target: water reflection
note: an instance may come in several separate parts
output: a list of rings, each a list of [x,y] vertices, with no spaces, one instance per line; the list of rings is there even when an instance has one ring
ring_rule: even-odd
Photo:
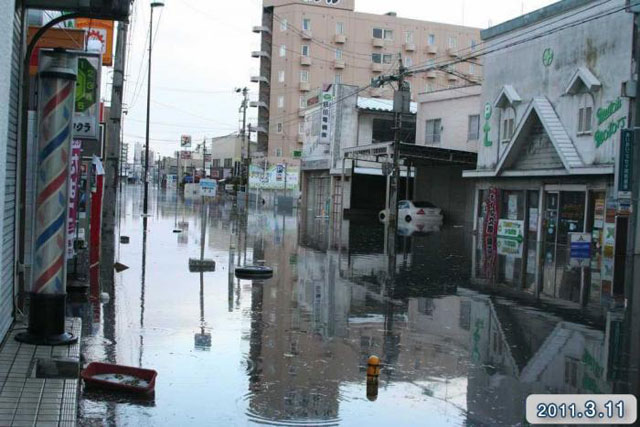
[[[119,249],[131,268],[117,277],[112,301],[104,307],[103,315],[84,340],[86,361],[101,360],[140,365],[159,370],[155,407],[144,407],[131,402],[104,402],[94,396],[82,396],[83,423],[103,419],[112,424],[177,425],[244,425],[248,422],[284,425],[414,425],[418,419],[429,425],[522,425],[525,399],[529,393],[605,393],[620,390],[628,376],[617,344],[623,338],[622,319],[612,313],[606,322],[588,322],[579,313],[538,305],[526,305],[496,294],[484,294],[469,287],[472,247],[469,229],[459,228],[399,234],[392,246],[386,245],[384,224],[346,221],[338,225],[319,219],[277,214],[271,211],[252,211],[248,216],[237,210],[232,201],[204,203],[200,200],[182,200],[170,192],[157,199],[156,216],[149,219],[149,233],[141,234],[143,220],[135,216],[138,189],[127,187],[121,232],[131,236],[132,243]],[[235,279],[234,266],[262,262],[274,268],[275,277],[262,283]],[[383,362],[377,401],[367,400],[366,374],[367,358],[377,354]],[[215,272],[194,274],[188,272],[188,257],[213,258],[219,267]],[[132,301],[140,289],[143,303],[138,309]],[[173,228],[182,222],[184,231],[176,239]],[[91,409],[102,404],[110,406],[104,412]]]

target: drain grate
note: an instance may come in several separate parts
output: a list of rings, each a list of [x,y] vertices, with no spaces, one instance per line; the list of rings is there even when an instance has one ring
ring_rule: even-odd
[[[79,379],[80,363],[78,358],[42,358],[40,359],[34,359],[31,374],[31,378],[50,379]]]

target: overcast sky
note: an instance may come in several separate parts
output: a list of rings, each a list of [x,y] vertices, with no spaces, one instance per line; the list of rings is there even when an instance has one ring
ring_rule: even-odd
[[[259,35],[252,33],[251,28],[261,22],[261,0],[166,0],[165,8],[154,10],[154,31],[156,35],[152,60],[151,149],[163,155],[170,155],[178,149],[180,134],[192,135],[195,144],[205,138],[229,134],[239,129],[239,107],[241,98],[233,88],[249,86],[254,100],[257,96],[257,87],[249,83],[250,75],[256,75],[259,67],[258,60],[251,58],[250,52],[259,46]],[[485,28],[547,5],[556,0],[395,0],[391,2],[382,0],[356,0],[356,11],[382,14],[393,10],[403,17]],[[146,109],[146,85],[148,33],[150,8],[148,0],[136,0],[134,4],[134,13],[130,24],[131,42],[127,66],[127,85],[125,91],[125,109],[129,110],[124,120],[124,141],[130,143],[130,157],[132,156],[134,142],[144,142]],[[249,122],[255,122],[256,110],[250,109]],[[110,98],[110,92],[103,97]]]

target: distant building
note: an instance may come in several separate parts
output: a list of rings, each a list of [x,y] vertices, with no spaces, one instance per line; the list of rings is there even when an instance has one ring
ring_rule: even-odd
[[[261,34],[261,47],[251,55],[260,59],[260,73],[251,80],[260,85],[258,101],[252,104],[258,108],[258,150],[265,155],[270,164],[284,163],[297,164],[302,150],[306,101],[312,93],[326,84],[343,83],[363,87],[369,85],[372,79],[398,68],[398,54],[401,53],[406,66],[427,65],[456,58],[462,53],[467,54],[475,50],[479,37],[479,29],[410,19],[400,18],[393,12],[383,15],[355,12],[354,0],[329,1],[281,0],[264,0],[261,25],[254,27],[254,32]],[[464,62],[451,67],[454,73],[436,72],[422,73],[408,79],[415,94],[465,84],[455,72],[478,77],[482,74],[481,66]],[[365,97],[392,98],[393,92],[389,87],[381,89],[368,89],[361,94]]]

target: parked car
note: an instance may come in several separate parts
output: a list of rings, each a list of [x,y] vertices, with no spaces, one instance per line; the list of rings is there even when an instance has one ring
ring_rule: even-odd
[[[442,211],[430,202],[424,201],[415,201],[403,200],[398,203],[398,219],[408,222],[416,220],[427,220],[431,222],[439,223],[442,226],[443,218]],[[380,221],[385,222],[388,218],[388,212],[386,209],[379,212],[379,217]]]

